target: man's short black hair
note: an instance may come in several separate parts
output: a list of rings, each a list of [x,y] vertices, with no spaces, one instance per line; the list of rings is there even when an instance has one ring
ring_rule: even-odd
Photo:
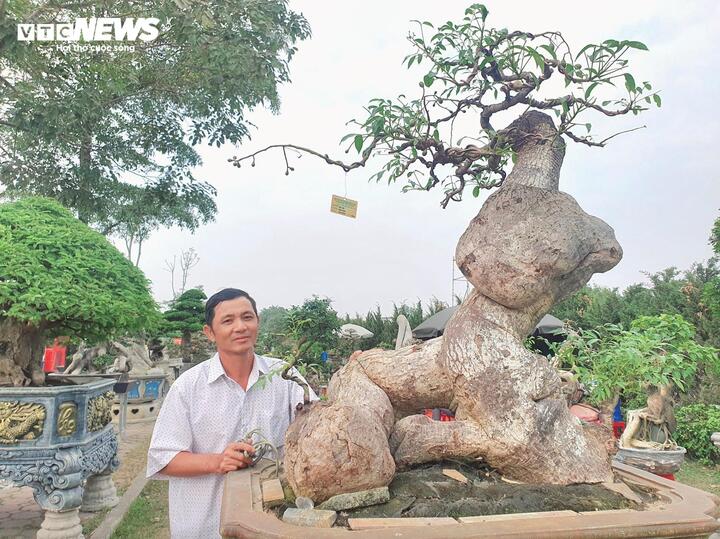
[[[257,317],[258,314],[255,300],[246,292],[242,290],[233,288],[226,288],[212,295],[207,301],[205,305],[205,321],[208,326],[211,326],[215,313],[215,307],[221,302],[235,299],[243,297],[249,300]]]

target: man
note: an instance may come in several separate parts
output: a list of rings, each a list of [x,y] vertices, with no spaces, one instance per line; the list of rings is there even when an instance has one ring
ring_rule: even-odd
[[[170,388],[156,422],[148,454],[147,477],[155,479],[169,479],[169,517],[172,538],[182,539],[219,537],[221,497],[224,473],[249,466],[253,452],[252,441],[246,439],[246,434],[256,429],[281,452],[286,430],[294,415],[296,405],[303,402],[304,391],[297,383],[282,379],[277,372],[280,360],[255,355],[254,350],[258,334],[259,320],[255,301],[243,290],[225,289],[207,299],[204,332],[216,346],[217,352],[213,357],[182,374]],[[258,377],[269,374],[269,381],[258,384]],[[315,394],[310,390],[310,399],[317,400]]]

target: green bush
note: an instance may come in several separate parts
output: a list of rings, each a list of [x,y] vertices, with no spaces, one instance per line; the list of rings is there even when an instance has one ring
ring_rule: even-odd
[[[709,441],[713,432],[720,432],[720,405],[693,404],[676,409],[677,426],[674,436],[678,444],[686,448],[689,456],[697,459],[704,464],[710,464],[714,462],[720,462],[720,450]]]

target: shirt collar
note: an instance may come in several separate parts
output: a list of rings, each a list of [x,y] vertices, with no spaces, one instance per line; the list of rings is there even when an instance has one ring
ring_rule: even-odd
[[[256,382],[261,374],[267,374],[269,371],[269,367],[264,357],[255,354],[254,357],[253,367],[248,380],[248,390]],[[208,373],[208,383],[212,383],[221,377],[226,375],[225,371],[220,360],[218,352],[212,358],[208,360],[209,364]]]

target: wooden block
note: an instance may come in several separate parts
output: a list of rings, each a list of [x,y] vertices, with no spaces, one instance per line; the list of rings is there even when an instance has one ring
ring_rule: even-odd
[[[467,517],[462,517],[457,519],[462,523],[472,523],[497,521],[520,520],[539,518],[549,518],[561,516],[577,516],[576,512],[569,510],[562,510],[560,511],[537,512],[531,513],[503,514],[495,515],[482,515]]]
[[[359,530],[383,528],[394,527],[416,527],[442,525],[457,524],[455,519],[448,517],[438,517],[436,518],[352,518],[348,519],[348,524],[351,530]]]
[[[458,471],[454,469],[443,469],[443,474],[451,478],[464,484],[468,483],[468,478]]]
[[[284,492],[281,483],[279,479],[271,479],[262,482],[262,494],[263,502],[266,507],[273,507],[281,504],[284,500]]]
[[[505,482],[511,484],[525,484],[524,482],[510,479],[503,476],[502,475],[500,479]]]

